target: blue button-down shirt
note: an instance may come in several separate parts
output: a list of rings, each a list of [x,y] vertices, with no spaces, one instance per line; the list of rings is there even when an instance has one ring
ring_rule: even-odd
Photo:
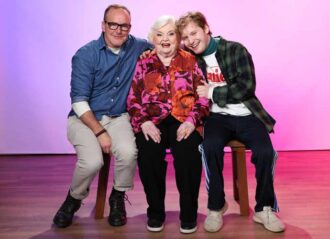
[[[145,50],[152,46],[145,40],[129,35],[128,39],[123,45],[118,55],[113,53],[106,45],[102,34],[99,39],[90,42],[78,50],[72,59],[71,90],[70,94],[72,103],[83,101],[87,101],[91,109],[99,121],[103,115],[115,116],[126,112],[126,100],[131,84],[136,62],[140,54]],[[69,116],[76,114],[71,109]]]

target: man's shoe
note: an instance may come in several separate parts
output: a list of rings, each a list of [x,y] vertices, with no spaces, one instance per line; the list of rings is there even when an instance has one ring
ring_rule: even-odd
[[[127,195],[123,192],[118,191],[114,189],[113,189],[111,194],[109,198],[110,212],[108,219],[109,224],[113,226],[121,226],[126,224],[127,220],[126,215],[125,204],[125,200],[127,200]]]
[[[218,211],[209,210],[209,211],[204,223],[204,229],[208,232],[216,232],[220,230],[223,225],[223,215],[226,211],[228,209],[228,205],[226,201],[223,207],[223,208]]]
[[[257,212],[254,213],[253,220],[258,223],[263,224],[264,227],[268,230],[272,232],[282,232],[285,230],[285,226],[282,221],[278,218],[269,206],[265,206],[264,208],[263,206],[263,211]]]
[[[180,231],[181,233],[186,234],[194,233],[197,229],[197,223],[195,222],[185,223],[187,222],[181,222]]]
[[[65,200],[58,211],[53,219],[53,223],[58,227],[60,228],[64,228],[69,226],[72,224],[72,220],[75,212],[80,208],[81,204],[81,200],[76,199],[71,196],[69,192]]]
[[[159,232],[163,230],[164,226],[164,222],[162,222],[156,219],[148,219],[147,226],[147,230],[151,232]]]

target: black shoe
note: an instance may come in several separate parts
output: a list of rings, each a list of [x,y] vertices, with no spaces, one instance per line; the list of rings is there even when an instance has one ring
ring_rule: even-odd
[[[156,219],[148,219],[147,226],[147,230],[151,232],[158,232],[162,231],[164,227],[164,223]]]
[[[184,223],[186,222],[181,222],[180,232],[186,234],[194,233],[197,229],[197,224],[196,222]]]
[[[71,196],[69,192],[65,200],[58,211],[53,219],[53,223],[58,227],[63,228],[70,226],[72,224],[72,220],[75,212],[80,208],[81,204],[81,200],[76,199]]]
[[[125,204],[125,200],[128,200],[126,195],[125,192],[121,192],[114,189],[113,189],[111,194],[109,198],[110,212],[108,219],[109,224],[113,226],[121,226],[126,224],[127,220],[126,215]]]

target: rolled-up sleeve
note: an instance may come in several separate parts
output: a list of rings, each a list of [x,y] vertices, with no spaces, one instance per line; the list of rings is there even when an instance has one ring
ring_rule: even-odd
[[[89,54],[83,49],[79,49],[72,59],[71,87],[70,95],[72,104],[77,102],[84,101],[88,102],[92,91],[93,79],[94,79],[93,72],[94,72],[93,68],[93,57]]]

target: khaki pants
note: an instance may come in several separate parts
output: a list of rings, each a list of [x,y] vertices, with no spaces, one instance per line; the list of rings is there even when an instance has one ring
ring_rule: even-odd
[[[97,139],[91,130],[75,116],[73,116],[68,118],[68,139],[74,147],[78,158],[75,168],[70,188],[70,192],[73,197],[77,199],[83,199],[88,196],[90,186],[95,176],[103,165],[102,151]],[[121,191],[126,191],[132,189],[136,165],[137,150],[135,142],[135,137],[130,123],[128,114],[126,113],[118,117],[114,118],[103,116],[100,122],[112,138],[112,144],[111,149],[112,153],[115,158],[114,165],[114,189]]]

